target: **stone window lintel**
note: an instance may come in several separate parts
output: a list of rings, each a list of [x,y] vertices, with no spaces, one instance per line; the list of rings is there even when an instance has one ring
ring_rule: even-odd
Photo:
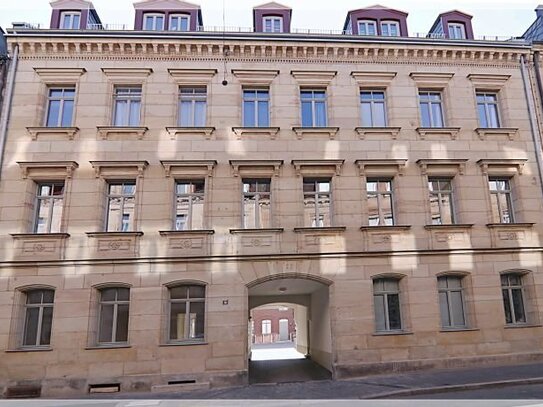
[[[212,229],[200,229],[196,230],[162,230],[158,232],[162,236],[176,236],[197,235],[210,235],[215,233],[216,232]]]
[[[180,85],[184,84],[185,85],[191,84],[192,85],[196,85],[200,84],[204,85],[210,82],[213,77],[218,73],[217,69],[168,69],[168,72],[173,79]]]
[[[233,176],[238,177],[246,170],[252,174],[258,173],[260,175],[267,175],[276,177],[279,176],[280,167],[283,165],[283,160],[230,160],[229,162],[232,168]]]
[[[137,176],[139,178],[143,178],[144,171],[149,164],[147,161],[90,161],[92,166],[95,171],[95,177],[100,178],[103,174],[105,168],[115,169],[118,174],[115,175]]]
[[[117,82],[122,81],[128,80],[142,82],[153,72],[153,68],[101,68],[102,72],[109,78]]]
[[[375,87],[381,87],[385,88],[389,86],[394,78],[397,76],[397,72],[382,72],[360,71],[352,71],[351,75],[360,87],[374,88]]]
[[[454,75],[454,73],[430,72],[413,72],[408,75],[414,80],[419,88],[443,88],[447,86],[447,85]]]
[[[57,176],[56,172],[63,172],[62,177],[67,178],[71,178],[75,169],[79,166],[77,162],[73,161],[45,161],[43,162],[17,162],[22,171],[22,178],[25,179],[29,177],[34,178],[50,178],[53,176]]]
[[[170,161],[162,160],[161,163],[164,169],[166,177],[170,177],[173,175],[177,175],[181,176],[186,175],[197,175],[211,177],[213,176],[213,169],[217,164],[217,160],[174,160]]]
[[[279,75],[280,70],[260,70],[238,69],[232,69],[232,73],[239,81],[242,85],[265,86],[269,86],[275,77]]]
[[[509,79],[510,79],[511,75],[501,74],[468,74],[467,77],[474,85],[475,87],[491,89],[498,89],[502,88]]]
[[[504,170],[518,172],[519,175],[522,175],[525,163],[529,160],[526,159],[481,159],[476,162],[481,167],[483,174],[487,175],[491,174],[496,173],[496,175],[503,174]]]
[[[341,159],[323,159],[321,160],[292,160],[291,163],[295,168],[296,176],[300,176],[305,173],[308,175],[317,175],[314,170],[321,170],[318,172],[323,172],[322,170],[327,170],[328,175],[332,175],[341,176],[341,170],[345,160]]]
[[[40,68],[38,67],[33,69],[43,82],[52,84],[55,83],[61,83],[74,82],[78,81],[81,76],[87,72],[85,68]]]
[[[389,168],[394,168],[394,174],[397,173],[400,175],[404,175],[404,170],[408,159],[362,159],[360,160],[355,160],[355,164],[359,167],[359,172],[361,176],[365,176],[368,172],[372,172],[371,168],[375,169],[376,176],[377,175],[384,172],[390,173],[390,171],[385,171]]]
[[[333,79],[337,74],[337,71],[324,71],[292,70],[291,75],[293,76],[300,86],[315,86],[326,87],[330,84]]]
[[[440,171],[432,171],[433,167],[435,169],[439,168],[442,169],[445,167],[448,167],[450,175],[454,175],[456,173],[463,175],[465,171],[466,161],[467,163],[468,159],[418,159],[417,163],[421,169],[422,175],[428,175],[433,173],[431,172],[442,172]]]

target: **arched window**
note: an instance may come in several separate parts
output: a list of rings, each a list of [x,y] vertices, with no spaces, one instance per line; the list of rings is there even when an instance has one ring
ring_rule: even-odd
[[[400,306],[400,292],[399,279],[391,277],[373,279],[373,293],[374,301],[375,323],[376,331],[393,331],[402,329],[402,322]]]
[[[128,342],[128,327],[129,317],[130,289],[126,287],[107,287],[99,290],[99,312],[98,335],[98,344],[116,344]]]
[[[196,341],[204,341],[205,315],[205,286],[194,284],[183,284],[169,287],[169,317],[168,340],[171,342]]]
[[[25,296],[24,311],[24,322],[22,344],[23,347],[46,347],[50,345],[53,312],[54,294],[54,290],[50,289],[32,289],[23,292]]]

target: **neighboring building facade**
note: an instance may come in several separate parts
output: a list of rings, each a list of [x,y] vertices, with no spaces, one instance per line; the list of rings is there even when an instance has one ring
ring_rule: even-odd
[[[4,88],[5,88],[8,69],[8,65],[9,59],[8,57],[7,46],[5,38],[5,34],[4,30],[0,26],[0,117],[2,114],[3,103],[4,97]]]
[[[533,102],[521,60],[531,63],[532,47],[524,41],[490,42],[408,37],[404,13],[393,10],[349,12],[351,34],[319,36],[288,33],[285,14],[254,11],[256,33],[215,33],[195,28],[199,7],[174,0],[137,2],[135,31],[92,31],[102,24],[78,30],[92,4],[78,0],[60,0],[52,4],[63,29],[7,31],[9,50],[19,49],[19,58],[0,187],[0,387],[6,396],[36,392],[46,396],[71,396],[106,388],[127,391],[158,390],[188,382],[215,387],[247,383],[251,309],[268,304],[292,304],[300,309],[296,335],[306,338],[304,352],[338,378],[400,370],[541,360],[543,295],[541,221],[543,215],[540,172],[529,107]],[[283,33],[265,32],[266,18],[280,16]]]
[[[252,316],[251,320],[253,329],[252,334],[252,344],[263,344],[280,342],[295,341],[295,337],[296,329],[294,317],[294,309],[286,307],[274,307],[272,308],[257,308],[252,311]]]

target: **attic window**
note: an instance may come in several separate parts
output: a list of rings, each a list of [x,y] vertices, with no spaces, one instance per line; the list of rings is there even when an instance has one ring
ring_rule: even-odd
[[[373,36],[377,35],[376,22],[372,20],[359,20],[358,23],[358,34],[361,35],[368,35]]]
[[[449,39],[466,39],[465,27],[463,23],[448,23],[448,27]]]
[[[279,16],[265,16],[267,17],[263,17],[263,32],[275,33],[279,33],[283,32],[283,18]]]
[[[400,35],[399,23],[396,21],[384,20],[382,21],[381,22],[381,35],[384,36],[390,36],[395,37]]]
[[[61,20],[60,28],[63,29],[79,29],[80,27],[81,12],[75,12],[71,11],[69,12],[62,12],[60,22]]]
[[[189,31],[190,23],[190,16],[186,14],[173,14],[175,15],[170,15],[169,20],[169,25],[168,27],[170,31]]]
[[[159,31],[164,30],[164,15],[159,13],[146,13],[144,16],[144,25],[143,23],[144,30],[148,30]]]

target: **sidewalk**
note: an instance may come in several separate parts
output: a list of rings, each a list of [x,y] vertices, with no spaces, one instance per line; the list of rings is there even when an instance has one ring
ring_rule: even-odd
[[[224,389],[202,390],[188,392],[156,393],[134,393],[108,394],[106,398],[125,399],[305,399],[363,399],[403,397],[434,392],[504,386],[509,384],[530,383],[543,383],[543,362],[533,364],[498,366],[463,369],[433,370],[390,375],[374,376],[357,379],[332,381],[326,380],[296,383],[262,384]]]

